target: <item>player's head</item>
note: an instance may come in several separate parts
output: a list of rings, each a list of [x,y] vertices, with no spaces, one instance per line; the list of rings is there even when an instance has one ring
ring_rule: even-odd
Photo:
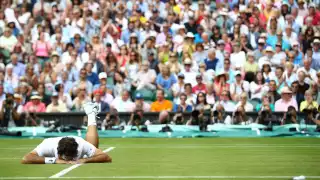
[[[58,144],[58,149],[57,147],[59,158],[66,160],[74,160],[77,156],[78,150],[78,144],[75,140],[74,138],[70,137],[65,137],[61,139]]]

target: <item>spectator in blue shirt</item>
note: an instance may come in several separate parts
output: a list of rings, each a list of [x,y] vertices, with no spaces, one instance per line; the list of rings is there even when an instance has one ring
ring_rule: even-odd
[[[192,106],[186,103],[187,97],[188,96],[184,93],[181,93],[180,96],[180,104],[174,104],[173,111],[174,112],[191,112],[192,110]]]
[[[211,49],[208,53],[208,58],[205,59],[206,69],[207,70],[211,69],[216,70],[217,62],[218,64],[219,59],[216,58],[216,55],[215,50]]]
[[[162,68],[162,72],[157,76],[156,81],[157,86],[159,89],[163,89],[167,90],[171,88],[173,84],[177,82],[177,81],[176,77],[172,74],[170,72],[169,66],[165,66]]]
[[[94,85],[99,84],[99,79],[97,74],[93,72],[92,71],[93,65],[91,61],[87,63],[86,62],[85,68],[86,66],[87,74],[87,80],[91,82],[93,86]]]

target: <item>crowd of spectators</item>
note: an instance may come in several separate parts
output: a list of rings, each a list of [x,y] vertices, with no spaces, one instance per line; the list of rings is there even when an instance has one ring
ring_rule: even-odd
[[[7,107],[6,97],[13,94],[14,108],[19,112],[60,112],[83,111],[83,104],[90,101],[98,102],[102,112],[115,109],[119,112],[133,112],[138,110],[145,112],[161,112],[160,117],[166,118],[166,111],[187,112],[194,110],[214,111],[219,108],[230,112],[241,111],[248,112],[266,109],[283,112],[291,106],[298,111],[315,108],[320,104],[320,21],[319,0],[201,0],[193,2],[189,0],[0,0],[0,107]]]

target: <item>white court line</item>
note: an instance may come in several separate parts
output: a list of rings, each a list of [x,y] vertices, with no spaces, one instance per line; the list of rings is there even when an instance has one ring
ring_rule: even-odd
[[[91,177],[59,177],[59,179],[290,179],[294,177],[292,176],[95,176]],[[29,179],[33,180],[34,179],[48,179],[48,177],[0,177],[0,180],[12,180]],[[306,179],[320,179],[320,176],[305,176]]]
[[[72,170],[84,164],[77,164],[70,166],[71,167],[65,169],[50,177],[48,178],[62,178],[60,177],[66,174]],[[102,152],[106,152],[105,153],[110,151],[114,149],[116,147],[111,147],[107,149]]]
[[[120,146],[122,145],[117,146],[118,148],[141,149],[156,149],[160,147],[165,148],[173,149],[178,148],[176,149],[183,148],[200,148],[198,149],[205,148],[251,148],[249,147],[254,148],[320,148],[320,145],[278,145],[268,144],[258,145],[250,144],[244,145],[246,144],[232,145],[177,145],[179,146],[175,145],[166,144],[166,145],[145,146]],[[34,148],[34,146],[29,148],[23,147],[12,147],[0,148],[0,150],[28,150]],[[107,148],[105,147],[101,146],[101,148]]]

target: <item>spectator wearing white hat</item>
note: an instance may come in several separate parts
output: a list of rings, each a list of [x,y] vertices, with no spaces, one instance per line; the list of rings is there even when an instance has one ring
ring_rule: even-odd
[[[268,46],[265,50],[265,55],[259,59],[258,63],[260,71],[262,68],[264,63],[265,64],[267,62],[271,64],[272,66],[274,65],[270,63],[275,62],[277,61],[275,60],[273,60],[274,52],[273,48],[270,46]]]
[[[293,98],[292,97],[292,92],[289,87],[284,87],[281,92],[281,99],[277,100],[275,103],[275,111],[278,112],[286,112],[289,106],[293,106],[297,111],[298,109],[297,101]]]
[[[195,82],[196,78],[197,72],[192,69],[192,60],[190,58],[186,58],[184,61],[184,69],[182,69],[181,73],[183,73],[185,77],[185,83],[191,83],[193,86],[196,85],[196,80]]]

